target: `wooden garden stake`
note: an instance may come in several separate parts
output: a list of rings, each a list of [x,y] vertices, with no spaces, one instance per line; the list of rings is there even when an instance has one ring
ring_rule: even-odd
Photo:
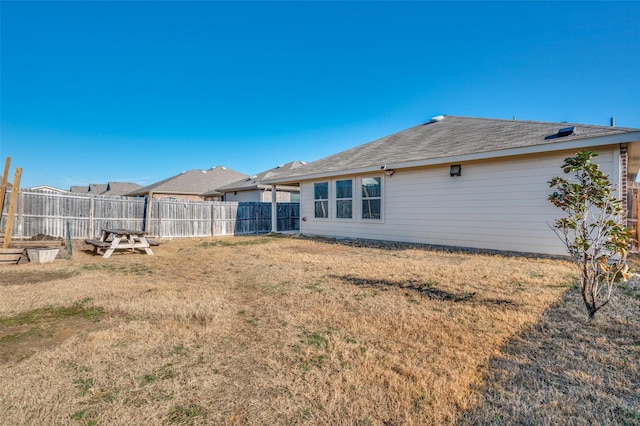
[[[8,177],[10,165],[10,157],[7,157],[5,166],[4,173],[0,190],[0,218],[3,210],[7,186]]]
[[[15,172],[14,180],[12,188],[10,201],[4,240],[3,248],[9,248],[11,240],[12,230],[16,207],[18,199],[19,187],[22,170],[22,168],[18,167]]]

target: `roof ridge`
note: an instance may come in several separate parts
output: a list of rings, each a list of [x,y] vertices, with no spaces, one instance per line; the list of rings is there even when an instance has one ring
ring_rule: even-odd
[[[560,121],[546,121],[522,119],[493,118],[485,117],[444,115],[444,121],[448,118],[468,119],[488,121],[518,123],[525,123],[547,125],[565,125],[569,126],[573,125],[580,126],[587,126],[595,128],[614,128],[616,129],[636,131],[640,129],[631,127],[613,126],[605,124],[591,124],[578,122]],[[427,122],[423,124],[430,124]]]

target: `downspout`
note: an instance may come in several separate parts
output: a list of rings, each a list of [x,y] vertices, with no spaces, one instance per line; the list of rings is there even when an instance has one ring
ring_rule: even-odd
[[[619,197],[622,202],[623,216],[623,220],[627,227],[630,225],[627,221],[628,217],[628,170],[627,171],[628,163],[628,148],[626,144],[620,144],[620,192]]]

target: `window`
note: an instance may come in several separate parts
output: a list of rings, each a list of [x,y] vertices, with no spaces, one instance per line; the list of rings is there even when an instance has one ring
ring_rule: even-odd
[[[328,182],[323,182],[319,183],[314,183],[314,193],[315,215],[316,218],[328,218],[329,216],[328,212],[329,186]]]
[[[362,179],[362,219],[381,219],[381,177],[366,177]]]
[[[352,215],[353,207],[353,185],[352,180],[339,180],[335,182],[336,186],[335,192],[336,202],[336,218],[341,219],[350,219],[354,216]]]

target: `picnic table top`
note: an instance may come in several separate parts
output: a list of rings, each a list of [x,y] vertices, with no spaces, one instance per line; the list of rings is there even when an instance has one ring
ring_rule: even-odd
[[[136,235],[141,236],[145,234],[145,231],[132,230],[128,229],[117,228],[113,229],[109,228],[104,228],[103,232],[120,235],[126,234],[127,235]]]

